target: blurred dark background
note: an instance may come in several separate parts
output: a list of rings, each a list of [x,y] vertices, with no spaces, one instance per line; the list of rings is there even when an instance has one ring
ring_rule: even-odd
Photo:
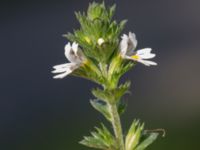
[[[47,0],[40,1],[36,0],[18,1],[11,0],[6,2],[1,1],[0,8],[0,41],[1,57],[0,62],[1,66],[0,83],[0,150],[60,150],[79,149],[86,150],[87,148],[80,145],[77,142],[82,139],[82,135],[87,135],[99,121],[104,121],[101,115],[94,111],[90,105],[89,100],[92,96],[89,90],[97,85],[88,81],[70,76],[62,80],[56,80],[52,79],[51,69],[53,65],[64,63],[66,59],[64,56],[64,45],[68,42],[60,35],[79,27],[74,15],[74,11],[87,9],[88,4],[91,0]],[[115,18],[119,20],[127,18],[129,21],[124,32],[126,33],[130,30],[136,33],[139,43],[138,48],[152,47],[157,56],[155,60],[159,65],[156,67],[146,67],[139,64],[125,76],[132,81],[132,95],[124,97],[128,103],[128,110],[123,116],[123,124],[125,132],[134,118],[139,118],[146,123],[146,129],[165,128],[167,132],[166,138],[161,138],[147,149],[150,150],[200,150],[200,77],[200,0],[194,0],[121,0],[116,1],[112,0],[105,0],[106,4],[117,3],[117,10]]]

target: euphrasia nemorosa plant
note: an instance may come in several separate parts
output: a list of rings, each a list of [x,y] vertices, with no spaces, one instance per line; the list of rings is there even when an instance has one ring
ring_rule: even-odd
[[[80,77],[90,80],[100,85],[103,88],[96,88],[91,91],[95,98],[96,99],[90,101],[91,105],[105,117],[112,126],[113,132],[110,131],[103,123],[92,132],[90,136],[85,136],[83,140],[79,142],[86,146],[93,148],[107,150],[143,150],[153,142],[158,137],[158,132],[148,131],[144,129],[144,123],[140,123],[139,120],[134,120],[129,129],[126,135],[123,133],[120,119],[120,115],[124,112],[125,108],[124,104],[122,102],[122,98],[128,91],[130,87],[130,80],[122,84],[119,83],[120,78],[128,71],[134,67],[138,62],[144,64],[145,66],[158,65],[154,62],[149,60],[155,57],[155,54],[151,53],[151,48],[145,48],[140,50],[136,50],[137,42],[135,34],[131,32],[124,34],[121,33],[126,23],[126,19],[118,23],[112,19],[116,6],[114,5],[107,8],[104,3],[96,3],[94,2],[90,4],[86,13],[76,12],[75,14],[80,24],[80,28],[63,36],[73,43],[71,45],[70,41],[65,47],[65,55],[69,62],[59,65],[53,66],[54,70],[52,72],[57,74],[53,78],[61,79],[68,75]]]

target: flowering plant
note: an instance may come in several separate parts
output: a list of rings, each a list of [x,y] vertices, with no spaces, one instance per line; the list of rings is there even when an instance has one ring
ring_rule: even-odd
[[[157,63],[150,60],[156,56],[155,54],[151,53],[151,48],[145,48],[140,50],[136,50],[137,42],[135,34],[131,32],[128,34],[122,34],[120,42],[119,37],[126,23],[126,19],[118,23],[112,19],[116,6],[114,5],[107,8],[104,3],[97,3],[93,2],[89,6],[87,13],[76,12],[75,14],[80,24],[80,29],[74,31],[74,33],[69,33],[63,36],[72,42],[72,46],[69,42],[65,47],[65,55],[69,62],[54,66],[54,70],[52,72],[56,74],[53,78],[61,79],[69,75],[81,77],[92,81],[100,85],[103,88],[96,88],[91,91],[95,98],[96,99],[90,101],[91,105],[98,111],[111,123],[114,132],[110,132],[108,128],[101,122],[101,127],[96,127],[90,136],[85,136],[83,140],[79,142],[88,147],[106,150],[143,150],[153,142],[159,134],[156,132],[144,130],[144,123],[140,123],[139,120],[134,120],[127,134],[125,135],[122,130],[122,124],[121,126],[120,116],[126,108],[121,98],[128,92],[130,85],[130,80],[122,84],[119,83],[120,79],[124,74],[135,66],[137,62],[144,64],[146,66],[157,65]]]

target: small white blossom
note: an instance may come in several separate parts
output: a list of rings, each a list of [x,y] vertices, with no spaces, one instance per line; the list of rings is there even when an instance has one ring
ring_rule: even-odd
[[[99,38],[97,42],[100,47],[104,42],[105,42],[103,38]]]
[[[84,60],[84,56],[81,50],[78,46],[78,44],[74,42],[72,45],[72,47],[70,43],[66,44],[65,49],[65,55],[66,57],[69,61],[69,63],[62,64],[54,66],[53,67],[55,70],[52,71],[52,73],[60,73],[52,78],[56,78],[55,79],[61,78],[59,79],[63,78],[71,73],[76,69],[80,67],[80,66]]]
[[[127,55],[131,55],[134,51],[135,47],[136,49],[137,43],[136,37],[134,33],[129,32],[129,35],[123,34],[122,38],[121,36],[122,39],[120,43],[120,47],[121,53],[123,56]]]
[[[120,43],[120,53],[122,57],[126,59],[130,59],[141,63],[147,66],[153,65],[157,65],[157,63],[149,60],[146,59],[149,59],[153,58],[157,55],[150,52],[153,50],[150,48],[146,48],[139,50],[135,51],[136,45],[137,47],[137,42],[136,37],[134,33],[129,32],[129,35],[124,34],[122,37],[122,39]]]

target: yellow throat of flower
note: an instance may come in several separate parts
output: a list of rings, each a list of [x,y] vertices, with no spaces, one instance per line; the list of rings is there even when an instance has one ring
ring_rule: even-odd
[[[141,58],[137,55],[134,55],[130,57],[133,58],[135,60],[139,60]]]

